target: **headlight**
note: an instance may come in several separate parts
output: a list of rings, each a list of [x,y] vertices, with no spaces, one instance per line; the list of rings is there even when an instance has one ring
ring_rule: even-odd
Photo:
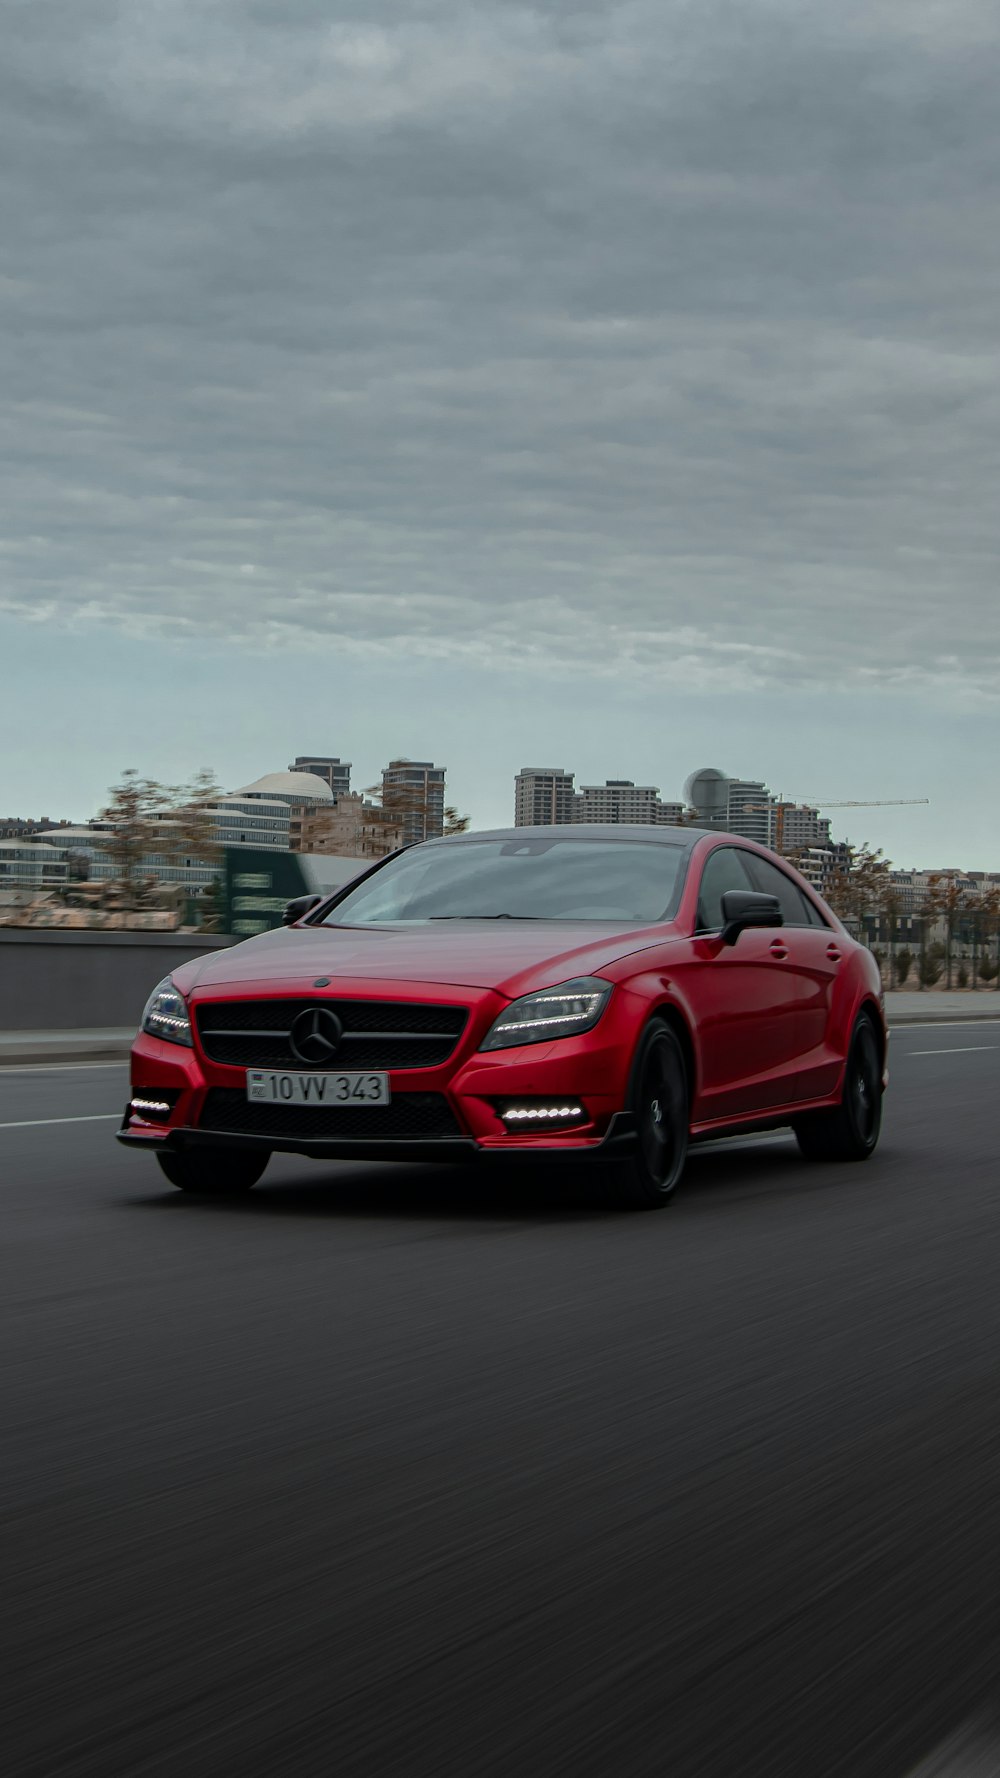
[[[591,1029],[603,1013],[612,992],[612,984],[599,978],[581,978],[514,1000],[496,1019],[480,1047],[484,1050],[493,1050],[572,1036]]]
[[[154,990],[146,1004],[139,1027],[142,1031],[168,1041],[192,1047],[192,1039],[190,1023],[185,999],[168,975]]]

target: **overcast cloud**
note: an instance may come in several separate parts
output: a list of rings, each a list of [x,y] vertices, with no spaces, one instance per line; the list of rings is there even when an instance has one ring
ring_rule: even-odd
[[[539,6],[372,0],[354,13],[313,0],[26,0],[8,7],[0,98],[5,510],[0,609],[31,622],[239,637],[250,648],[327,637],[360,662],[395,657],[658,680],[723,692],[852,681],[863,695],[893,689],[983,705],[996,698],[1000,657],[996,104],[1000,15],[992,0],[634,0]]]

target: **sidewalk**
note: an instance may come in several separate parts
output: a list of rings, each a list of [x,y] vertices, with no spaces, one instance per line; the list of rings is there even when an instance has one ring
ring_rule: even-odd
[[[1000,1018],[1000,993],[988,988],[975,990],[899,990],[885,993],[887,1017],[891,1026]]]

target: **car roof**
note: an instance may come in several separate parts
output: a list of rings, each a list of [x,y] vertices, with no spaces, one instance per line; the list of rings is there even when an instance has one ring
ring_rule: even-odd
[[[565,823],[482,830],[442,836],[422,844],[436,846],[468,843],[486,840],[527,840],[541,838],[606,841],[612,840],[651,842],[689,850],[699,841],[706,837],[706,830],[692,827],[656,826],[637,823]]]

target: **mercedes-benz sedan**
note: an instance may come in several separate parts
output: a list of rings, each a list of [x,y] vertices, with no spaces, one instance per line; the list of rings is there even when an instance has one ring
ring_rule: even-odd
[[[666,1203],[679,1183],[690,1140],[790,1125],[809,1158],[858,1161],[872,1154],[879,1136],[887,1041],[877,964],[790,864],[746,840],[696,829],[566,825],[463,834],[417,845],[382,861],[333,897],[290,905],[288,925],[178,967],[150,996],[132,1054],[131,1097],[119,1139],[153,1154],[172,1183],[187,1191],[225,1193],[250,1190],[275,1151],[328,1159],[523,1159],[599,1164],[602,1186],[621,1205],[647,1209]]]

